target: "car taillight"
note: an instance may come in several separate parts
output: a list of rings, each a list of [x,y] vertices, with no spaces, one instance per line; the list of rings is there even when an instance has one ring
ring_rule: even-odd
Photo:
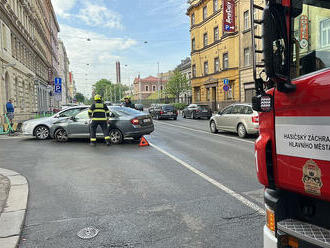
[[[162,111],[160,111],[161,116],[163,114],[165,113]]]
[[[253,116],[252,118],[252,122],[255,123],[259,123],[259,117],[257,116]]]
[[[132,119],[131,122],[133,125],[139,125],[139,120],[137,119]]]

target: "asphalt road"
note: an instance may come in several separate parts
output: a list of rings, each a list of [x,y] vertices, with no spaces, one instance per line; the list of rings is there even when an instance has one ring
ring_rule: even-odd
[[[264,216],[251,207],[249,203],[261,208],[262,187],[258,184],[254,170],[253,138],[242,140],[233,135],[224,134],[212,135],[207,132],[208,121],[198,120],[184,120],[179,117],[179,121],[159,121],[155,122],[156,130],[148,139],[154,146],[139,148],[137,143],[128,141],[121,145],[108,148],[104,144],[100,144],[95,148],[89,147],[86,140],[75,140],[62,145],[50,140],[42,142],[31,139],[12,138],[0,141],[0,167],[14,170],[27,177],[30,187],[28,210],[20,246],[24,248],[49,247],[85,247],[96,248],[119,247],[231,247],[262,247],[262,227],[264,223]],[[76,236],[83,227],[95,226],[101,232],[94,238],[87,241]]]

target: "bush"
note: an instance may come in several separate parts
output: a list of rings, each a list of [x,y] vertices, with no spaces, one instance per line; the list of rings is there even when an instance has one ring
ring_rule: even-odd
[[[187,107],[187,104],[183,103],[172,103],[173,106],[178,110],[182,110]]]

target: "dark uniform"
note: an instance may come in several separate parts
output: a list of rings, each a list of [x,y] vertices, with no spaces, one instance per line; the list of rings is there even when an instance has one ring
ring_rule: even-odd
[[[107,144],[109,145],[111,144],[110,139],[108,125],[108,120],[110,116],[110,112],[108,108],[101,100],[97,100],[96,103],[92,104],[88,111],[89,116],[92,120],[90,128],[90,140],[91,144],[96,144],[96,133],[98,125],[100,125],[104,134],[105,139]]]
[[[135,105],[129,100],[131,99],[125,98],[125,101],[123,105],[125,107],[131,108],[135,108]],[[127,103],[126,100],[126,99],[128,99]]]

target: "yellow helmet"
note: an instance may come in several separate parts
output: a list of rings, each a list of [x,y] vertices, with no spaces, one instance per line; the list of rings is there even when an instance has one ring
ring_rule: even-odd
[[[129,96],[125,96],[124,99],[129,99],[130,101],[131,97]]]
[[[94,100],[97,101],[101,100],[102,99],[101,95],[98,95],[98,94],[94,96]]]

